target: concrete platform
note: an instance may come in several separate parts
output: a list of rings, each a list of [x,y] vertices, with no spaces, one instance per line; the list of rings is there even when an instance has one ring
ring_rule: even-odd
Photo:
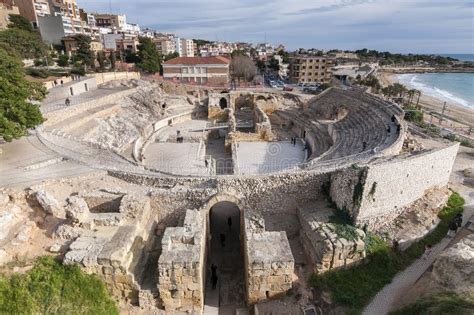
[[[203,153],[199,151],[200,145],[199,143],[188,143],[153,143],[148,146],[144,156],[144,165],[151,168],[164,172],[176,174],[189,175],[205,175],[209,173],[205,165]]]
[[[295,146],[289,142],[282,141],[278,142],[239,142],[236,153],[237,157],[237,168],[233,169],[236,174],[263,174],[281,171],[292,168],[304,162],[306,153],[303,149],[304,147],[301,142],[297,142]]]

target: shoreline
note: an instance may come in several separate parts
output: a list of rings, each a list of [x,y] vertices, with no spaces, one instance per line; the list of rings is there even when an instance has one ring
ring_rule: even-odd
[[[446,100],[423,94],[423,90],[420,99],[419,105],[427,111],[435,112],[441,114],[445,101],[447,105],[445,113],[446,118],[456,121],[462,124],[470,127],[474,127],[474,109],[466,107],[451,101]],[[379,79],[384,87],[391,84],[396,83],[403,83],[399,81],[396,77],[399,73],[379,71],[378,75]],[[454,124],[447,124],[443,127],[458,127]],[[418,73],[416,72],[405,72],[408,73]]]
[[[409,67],[405,68],[401,67],[397,68],[392,68],[386,67],[388,68],[380,68],[380,71],[391,74],[407,74],[414,73],[412,74],[433,73],[474,73],[474,68],[471,67],[467,68],[446,68],[424,67]]]

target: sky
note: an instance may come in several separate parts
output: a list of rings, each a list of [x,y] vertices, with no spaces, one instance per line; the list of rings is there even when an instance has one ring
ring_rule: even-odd
[[[77,0],[79,6],[90,12],[113,13],[127,14],[127,23],[137,23],[142,27],[148,27],[165,32],[172,32],[183,38],[194,38],[225,41],[266,42],[285,45],[288,50],[294,50],[298,48],[339,49],[350,50],[365,48],[404,53],[474,53],[474,1],[468,0],[280,0],[267,1],[257,0],[235,0],[231,1],[209,0]]]

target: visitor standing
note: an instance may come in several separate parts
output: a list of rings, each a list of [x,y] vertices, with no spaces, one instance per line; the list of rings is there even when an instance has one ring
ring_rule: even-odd
[[[431,244],[427,244],[425,247],[425,250],[423,258],[425,261],[431,253],[432,251],[432,246]]]

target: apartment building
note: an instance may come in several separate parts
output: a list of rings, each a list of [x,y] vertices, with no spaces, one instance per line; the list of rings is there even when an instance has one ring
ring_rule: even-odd
[[[334,65],[334,58],[325,56],[309,55],[295,55],[290,57],[289,78],[294,83],[329,83],[331,79],[332,72],[332,68]]]
[[[167,37],[159,37],[161,38],[156,38],[153,40],[156,45],[157,49],[162,56],[165,56],[172,53],[176,52],[176,41],[172,40]]]
[[[175,39],[176,50],[181,58],[182,57],[192,57],[196,56],[197,46],[198,45],[195,45],[193,40],[187,39],[182,39],[178,37],[178,38]]]
[[[85,34],[83,27],[83,23],[79,9],[76,0],[48,0],[50,14],[42,16],[37,15],[37,20],[41,35],[44,41],[50,44],[60,44],[63,37],[79,34]]]
[[[0,30],[2,30],[8,28],[9,20],[10,22],[9,16],[10,14],[14,14],[18,15],[19,14],[19,10],[17,6],[5,4],[0,2]]]
[[[32,23],[33,27],[38,28],[38,21],[37,16],[46,16],[51,14],[48,0],[2,0],[2,3],[12,6],[14,4],[17,8],[18,6],[19,14],[28,19]]]
[[[127,22],[126,21],[126,17],[125,15],[103,14],[94,14],[96,22],[96,25],[99,27],[108,28],[114,30],[121,31],[125,31]]]
[[[229,81],[229,70],[230,60],[224,57],[219,56],[217,57],[178,57],[167,61],[162,64],[164,79],[177,81],[185,83],[207,84],[220,85],[226,85]]]

